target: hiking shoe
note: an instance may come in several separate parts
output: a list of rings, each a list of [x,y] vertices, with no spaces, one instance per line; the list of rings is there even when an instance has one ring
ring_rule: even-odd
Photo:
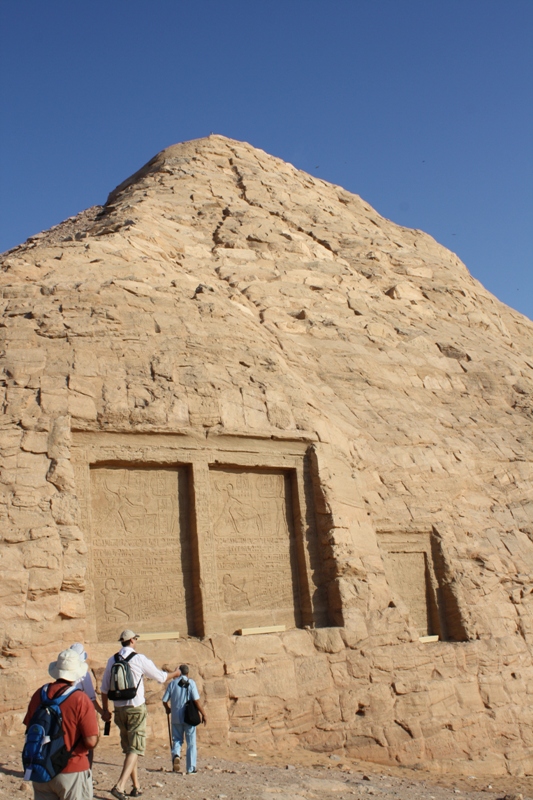
[[[180,772],[180,756],[174,756],[173,761],[173,772]]]
[[[197,769],[195,768],[193,768],[193,769],[187,772],[187,774],[195,774],[197,773]]]
[[[127,796],[124,792],[120,791],[116,786],[110,790],[110,794],[118,800],[127,800]]]
[[[132,797],[139,797],[143,795],[143,794],[142,790],[136,787],[134,787],[130,793],[129,796]]]

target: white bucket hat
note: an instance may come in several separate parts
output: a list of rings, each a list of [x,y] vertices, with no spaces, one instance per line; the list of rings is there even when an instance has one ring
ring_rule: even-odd
[[[87,672],[87,664],[81,660],[79,654],[71,649],[62,651],[58,656],[58,659],[49,665],[49,675],[55,679],[62,679],[70,682],[74,682],[84,677]]]

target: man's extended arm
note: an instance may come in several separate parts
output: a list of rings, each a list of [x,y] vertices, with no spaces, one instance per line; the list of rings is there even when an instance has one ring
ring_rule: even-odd
[[[178,669],[172,672],[167,672],[164,670],[159,670],[152,661],[142,654],[137,654],[140,658],[139,662],[142,668],[142,672],[145,677],[158,681],[160,683],[164,683],[169,680],[171,680],[181,675],[181,671]]]

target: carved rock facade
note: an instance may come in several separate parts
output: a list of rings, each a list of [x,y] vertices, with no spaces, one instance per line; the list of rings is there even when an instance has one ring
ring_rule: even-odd
[[[1,724],[7,734],[18,730],[29,693],[46,678],[46,665],[63,645],[84,640],[97,678],[123,627],[182,638],[144,642],[143,651],[160,662],[189,661],[207,701],[210,740],[346,750],[357,757],[491,774],[533,772],[533,743],[529,708],[533,691],[533,465],[533,324],[486,292],[455,256],[422,232],[402,228],[381,217],[359,198],[245,144],[214,136],[168,148],[113,192],[104,207],[92,208],[8,252],[2,257],[3,417],[0,435],[2,524],[1,528],[0,641]],[[234,630],[284,624],[285,632],[240,638]],[[151,725],[162,732],[164,723],[153,686]]]

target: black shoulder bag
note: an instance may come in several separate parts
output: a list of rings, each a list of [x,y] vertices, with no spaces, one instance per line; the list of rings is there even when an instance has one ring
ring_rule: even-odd
[[[194,701],[190,696],[190,684],[188,681],[188,693],[187,700],[184,707],[184,722],[187,724],[195,727],[199,725],[201,721],[200,713]]]

